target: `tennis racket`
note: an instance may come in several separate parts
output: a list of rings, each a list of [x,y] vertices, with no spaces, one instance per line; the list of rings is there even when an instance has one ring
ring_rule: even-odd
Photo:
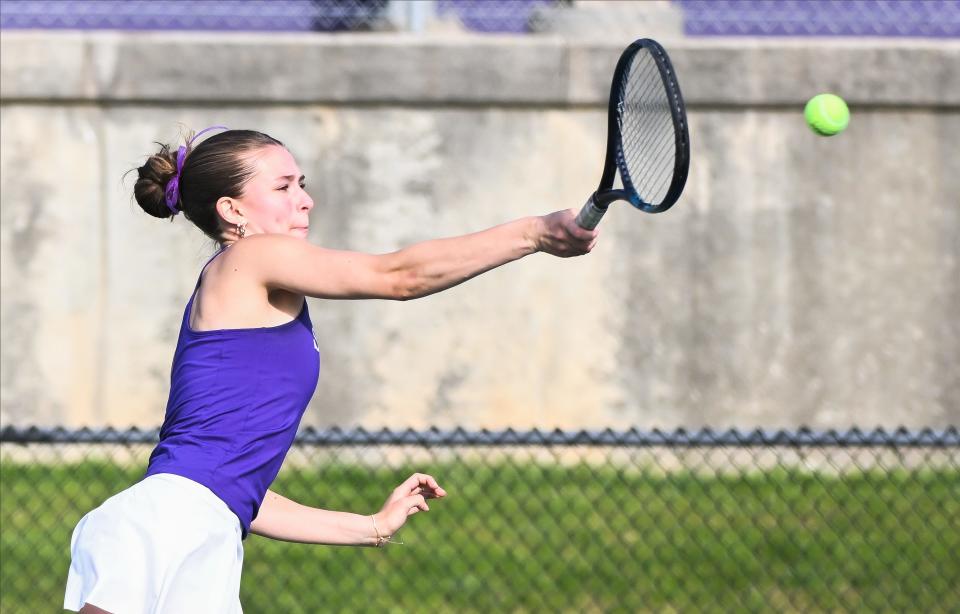
[[[652,39],[639,39],[624,50],[616,66],[612,82],[608,113],[608,131],[605,163],[598,189],[593,193],[576,218],[576,224],[586,229],[596,228],[612,201],[624,200],[646,213],[657,213],[668,210],[680,197],[686,181],[689,165],[689,140],[685,108],[675,72],[664,48]],[[622,189],[614,189],[615,171],[619,171]]]

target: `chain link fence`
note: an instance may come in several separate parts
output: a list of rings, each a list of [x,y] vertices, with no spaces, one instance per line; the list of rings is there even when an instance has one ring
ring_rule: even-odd
[[[669,34],[699,36],[865,36],[960,37],[960,0],[649,0],[628,2],[607,0],[190,0],[0,0],[0,28],[264,31],[448,31],[508,33],[548,33],[572,36],[663,36]]]
[[[405,543],[380,549],[313,546],[275,542],[253,535],[245,541],[245,565],[241,597],[246,612],[349,612],[388,611],[495,612],[960,612],[960,431],[952,428],[938,431],[683,431],[521,432],[310,430],[301,431],[274,488],[280,493],[313,506],[366,513],[377,511],[390,490],[413,471],[429,471],[451,493],[432,505],[431,513],[414,516],[398,537]],[[62,602],[72,528],[83,514],[140,478],[158,432],[7,428],[0,430],[0,611],[6,614],[56,611]]]

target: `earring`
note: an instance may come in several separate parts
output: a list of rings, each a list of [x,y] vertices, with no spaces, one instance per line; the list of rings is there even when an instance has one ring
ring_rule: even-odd
[[[243,239],[245,236],[245,228],[246,222],[237,225],[237,235],[238,233],[240,239]]]

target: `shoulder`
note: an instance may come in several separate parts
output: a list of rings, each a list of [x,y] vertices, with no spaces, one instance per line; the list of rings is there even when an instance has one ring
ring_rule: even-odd
[[[308,245],[305,240],[279,234],[258,234],[249,236],[234,242],[226,250],[226,254],[245,254],[243,255],[255,254],[261,256],[273,250],[281,249],[291,247],[297,244],[301,244]]]
[[[287,262],[299,257],[315,248],[302,239],[276,234],[259,234],[236,241],[225,250],[222,261],[240,264],[257,269]]]
[[[230,245],[220,259],[219,268],[232,275],[239,275],[246,279],[269,287],[274,285],[278,279],[282,279],[292,270],[301,269],[316,261],[326,251],[300,238],[276,234],[259,234],[246,237]]]

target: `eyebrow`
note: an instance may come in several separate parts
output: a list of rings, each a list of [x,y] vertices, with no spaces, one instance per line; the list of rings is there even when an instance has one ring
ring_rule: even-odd
[[[288,182],[294,180],[296,177],[293,175],[286,175],[284,176],[280,176],[276,179],[280,179],[288,181]],[[300,181],[304,181],[305,179],[305,175],[300,175],[299,180]]]

